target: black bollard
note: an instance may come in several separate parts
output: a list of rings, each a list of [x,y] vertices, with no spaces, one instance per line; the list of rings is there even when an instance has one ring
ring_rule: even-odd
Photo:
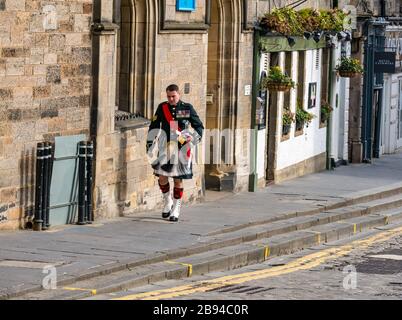
[[[51,143],[49,141],[48,150],[48,164],[49,162],[48,169],[48,181],[47,196],[46,215],[46,228],[49,229],[50,227],[50,219],[49,215],[50,209],[50,197],[51,183],[53,166],[54,156],[53,151],[53,147]]]
[[[42,223],[42,230],[47,230],[46,221],[47,217],[46,214],[48,207],[48,189],[49,159],[49,143],[45,141],[44,145],[43,164],[43,181],[42,202],[42,216],[43,214]]]
[[[86,196],[86,219],[88,224],[92,224],[93,220],[94,221],[93,217],[92,206],[92,184],[93,178],[92,174],[93,162],[93,141],[88,141],[87,144],[87,148],[86,150],[87,154],[86,163],[86,170],[87,176],[86,183],[87,181]]]
[[[78,180],[79,184],[78,189],[78,220],[77,224],[82,225],[86,224],[85,204],[86,174],[85,170],[86,164],[86,142],[82,140],[79,144],[78,175],[79,175]]]
[[[34,219],[33,230],[37,231],[41,231],[43,222],[43,195],[42,197],[43,191],[43,178],[44,160],[44,156],[45,148],[44,143],[38,143],[37,146],[36,170],[35,191],[35,208]]]
[[[43,192],[43,219],[42,230],[47,230],[50,226],[49,222],[50,190],[51,179],[52,161],[52,146],[50,142],[45,142],[44,165],[44,180],[43,187],[44,185]]]

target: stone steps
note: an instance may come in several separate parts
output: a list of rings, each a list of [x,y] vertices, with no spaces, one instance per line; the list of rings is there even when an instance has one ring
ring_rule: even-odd
[[[111,273],[95,278],[88,277],[67,286],[81,289],[72,291],[64,289],[68,283],[59,283],[60,288],[56,290],[38,292],[24,296],[24,299],[79,299],[90,297],[96,289],[96,294],[101,294],[119,291],[165,280],[176,279],[218,271],[229,270],[265,261],[269,257],[287,254],[319,244],[344,239],[373,228],[383,226],[397,222],[402,219],[402,203],[400,194],[326,211],[310,216],[301,216],[271,223],[249,227],[239,230],[208,237],[195,246],[167,253],[159,259],[150,260],[146,263],[134,265],[127,265],[122,271]]]

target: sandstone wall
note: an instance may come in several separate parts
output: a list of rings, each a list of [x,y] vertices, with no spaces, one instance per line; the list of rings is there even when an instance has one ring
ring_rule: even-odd
[[[26,214],[33,213],[30,209],[33,203],[34,169],[33,159],[37,141],[53,141],[55,136],[89,133],[89,114],[91,83],[91,44],[90,25],[92,14],[92,0],[49,1],[31,0],[0,0],[0,229],[13,229],[23,226]]]

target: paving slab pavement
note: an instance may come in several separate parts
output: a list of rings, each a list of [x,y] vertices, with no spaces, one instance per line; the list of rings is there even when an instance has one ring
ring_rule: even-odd
[[[381,190],[402,185],[402,152],[394,155],[387,155],[375,160],[372,164],[358,164],[339,167],[334,170],[310,175],[268,187],[255,193],[244,193],[227,195],[203,202],[190,207],[184,206],[179,224],[161,220],[159,210],[106,221],[97,221],[94,225],[78,226],[74,225],[55,228],[45,232],[24,231],[0,232],[0,295],[14,294],[41,286],[43,278],[47,275],[39,268],[21,264],[21,260],[56,265],[58,279],[71,280],[85,274],[90,274],[98,269],[104,270],[138,260],[139,263],[169,252],[203,243],[212,235],[227,230],[240,229],[247,225],[305,211],[319,209],[330,204],[341,202],[359,195],[369,194]],[[4,266],[1,261],[8,261]]]

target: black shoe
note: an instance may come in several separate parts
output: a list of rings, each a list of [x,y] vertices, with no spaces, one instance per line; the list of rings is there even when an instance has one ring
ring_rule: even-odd
[[[168,219],[170,215],[170,211],[168,212],[162,212],[162,217],[166,219],[167,217]]]
[[[172,216],[168,219],[172,222],[178,222],[179,219],[176,217]]]

